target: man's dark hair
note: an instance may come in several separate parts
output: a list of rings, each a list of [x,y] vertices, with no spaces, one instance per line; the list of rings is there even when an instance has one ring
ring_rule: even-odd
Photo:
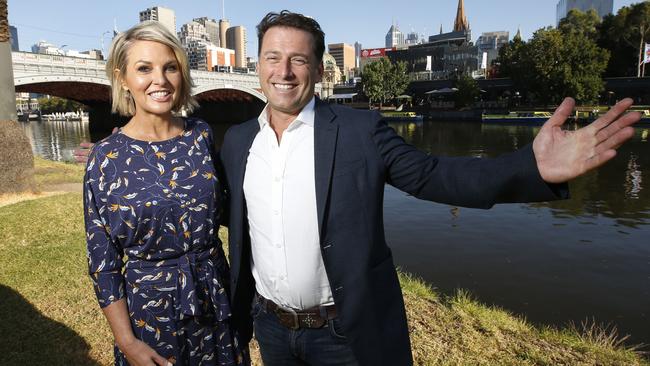
[[[324,39],[325,35],[320,26],[314,19],[298,13],[294,13],[287,10],[283,10],[279,13],[269,12],[257,26],[258,44],[258,56],[261,51],[263,38],[266,31],[273,27],[279,26],[299,29],[307,32],[311,34],[314,40],[313,49],[317,61],[321,63],[325,49],[325,43]]]

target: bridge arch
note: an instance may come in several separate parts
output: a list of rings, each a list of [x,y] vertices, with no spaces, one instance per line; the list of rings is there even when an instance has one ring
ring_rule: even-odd
[[[110,85],[107,79],[94,76],[65,75],[53,74],[47,75],[38,74],[30,75],[18,76],[14,78],[16,92],[27,92],[51,95],[63,98],[74,100],[91,106],[98,103],[109,103],[110,99]]]
[[[215,87],[212,85],[201,85],[193,89],[192,94],[199,99],[201,94],[209,93],[214,92],[221,93],[218,91],[227,91],[229,90],[234,91],[238,91],[252,96],[260,100],[261,102],[266,103],[266,98],[263,93],[255,89],[246,87],[245,86],[227,85],[223,87]]]
[[[266,97],[258,90],[246,86],[227,85],[223,86],[205,85],[199,86],[193,90],[193,95],[200,106],[193,114],[212,123],[229,125],[235,123],[239,123],[257,117],[264,107],[266,103]]]

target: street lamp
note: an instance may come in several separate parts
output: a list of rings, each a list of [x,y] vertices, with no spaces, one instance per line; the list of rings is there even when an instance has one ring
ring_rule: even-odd
[[[102,57],[104,58],[105,53],[104,44],[104,35],[113,33],[110,31],[106,31],[101,34],[101,45]]]
[[[68,46],[66,45],[68,44],[64,44],[59,47],[59,51],[60,55],[65,56],[65,53],[63,49]]]

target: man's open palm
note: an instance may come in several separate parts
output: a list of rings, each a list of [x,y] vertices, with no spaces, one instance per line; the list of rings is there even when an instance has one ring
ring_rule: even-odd
[[[549,183],[558,183],[565,182],[600,166],[614,157],[619,146],[634,135],[634,129],[630,126],[639,120],[641,115],[637,112],[624,113],[634,102],[628,98],[621,101],[614,106],[605,114],[589,125],[574,131],[561,130],[562,125],[572,112],[575,103],[572,98],[566,98],[556,110],[553,115],[543,126],[533,142],[533,149],[539,171],[543,180]]]

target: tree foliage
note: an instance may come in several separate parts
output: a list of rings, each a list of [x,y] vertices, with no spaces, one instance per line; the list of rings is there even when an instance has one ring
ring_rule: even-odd
[[[60,112],[62,113],[75,111],[82,110],[86,109],[84,105],[78,102],[53,96],[49,97],[50,98],[44,97],[38,99],[40,109],[42,113],[47,114]]]
[[[380,106],[387,102],[392,100],[405,91],[409,83],[409,79],[405,62],[399,62],[395,64],[391,63],[387,58],[383,58],[368,64],[364,68],[362,75],[363,90],[365,94],[369,99],[370,103],[379,102]]]
[[[474,80],[470,75],[464,75],[457,79],[454,86],[458,89],[454,95],[455,101],[455,107],[461,108],[471,106],[475,103],[480,94],[480,89],[476,80]]]
[[[645,1],[621,8],[616,15],[609,15],[604,18],[599,28],[599,38],[598,43],[600,47],[610,50],[612,55],[605,74],[608,77],[637,76],[640,47],[643,48],[643,43],[650,43],[650,2]]]
[[[497,61],[501,64],[500,71],[502,76],[511,77],[516,87],[529,99],[546,105],[559,103],[565,96],[573,96],[578,102],[587,103],[596,101],[604,87],[601,76],[605,70],[610,53],[596,44],[599,20],[595,12],[584,13],[577,11],[571,11],[568,16],[562,21],[557,29],[551,27],[537,30],[529,42],[514,41],[500,50],[500,55]]]

